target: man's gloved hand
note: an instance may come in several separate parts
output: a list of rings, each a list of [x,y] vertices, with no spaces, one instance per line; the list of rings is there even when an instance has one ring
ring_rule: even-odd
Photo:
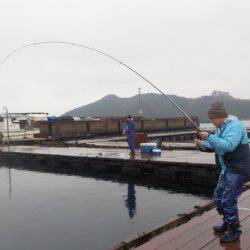
[[[204,146],[201,140],[195,139],[195,144],[198,149],[203,152],[212,153],[216,151],[212,148],[208,148]]]
[[[206,140],[210,134],[209,132],[203,131],[198,133],[200,137],[202,140]]]
[[[199,140],[195,139],[195,144],[198,149],[202,151],[206,151],[206,149],[202,144],[201,140]]]

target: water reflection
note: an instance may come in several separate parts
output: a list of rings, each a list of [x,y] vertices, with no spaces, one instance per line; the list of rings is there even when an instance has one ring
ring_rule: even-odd
[[[203,195],[209,197],[213,194],[213,189],[204,188],[188,185],[183,186],[178,183],[175,184],[162,181],[149,175],[145,175],[138,177],[118,175],[113,175],[112,173],[98,172],[92,170],[84,167],[68,167],[53,165],[53,161],[50,165],[45,165],[37,163],[27,162],[25,164],[21,163],[10,163],[6,162],[2,163],[0,158],[0,169],[3,165],[5,166],[11,169],[22,169],[30,171],[63,175],[72,176],[89,177],[97,179],[112,181],[112,182],[125,183],[125,184],[132,183],[136,185],[143,186],[148,188],[167,189],[174,192],[179,192],[190,193],[196,195]],[[11,174],[10,176],[10,195],[11,193],[12,189],[11,178]]]
[[[159,188],[147,188],[153,186],[150,180],[143,182],[137,179],[120,179],[108,176],[100,176],[84,173],[82,168],[77,169],[48,167],[30,164],[0,167],[0,249],[16,249],[20,250],[35,249],[39,250],[48,249],[58,250],[79,249],[98,250],[109,249],[122,240],[133,236],[160,223],[164,220],[175,217],[179,213],[184,213],[195,205],[204,203],[207,199],[203,197]],[[14,185],[15,195],[12,194]]]
[[[188,193],[200,196],[203,195],[207,197],[211,197],[213,193],[213,189],[198,187],[190,185],[186,185],[184,186],[177,183],[176,184],[167,182],[161,181],[157,178],[153,178],[152,176],[144,175],[139,177],[122,175],[114,175],[109,173],[92,171],[93,170],[81,167],[64,167],[49,165],[44,165],[36,163],[35,165],[31,162],[32,163],[27,162],[26,164],[14,163],[8,164],[10,163],[5,163],[5,166],[10,168],[21,169],[32,171],[45,173],[49,173],[61,175],[73,176],[77,176],[85,178],[86,177],[94,178],[98,180],[106,180],[118,183],[125,183],[123,184],[133,183],[138,186],[144,186],[148,188],[166,189],[174,192]]]
[[[9,200],[11,198],[12,190],[12,180],[11,173],[11,169],[9,166],[8,170],[9,168]]]
[[[136,212],[136,196],[135,185],[131,183],[129,183],[127,189],[127,199],[125,200],[125,204],[128,209],[130,219],[131,218],[133,218],[135,216]]]

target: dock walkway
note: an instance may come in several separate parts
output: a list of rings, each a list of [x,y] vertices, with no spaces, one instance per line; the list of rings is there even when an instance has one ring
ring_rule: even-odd
[[[0,161],[4,163],[12,163],[26,165],[41,166],[45,167],[66,168],[73,171],[80,171],[85,173],[90,172],[94,174],[102,174],[116,176],[143,178],[149,178],[163,184],[183,186],[198,190],[204,189],[208,190],[213,187],[217,179],[218,171],[215,165],[214,155],[196,150],[179,150],[163,151],[161,157],[156,157],[148,155],[142,155],[137,151],[135,157],[130,157],[128,149],[89,148],[75,147],[57,147],[35,146],[4,146],[0,152]]]
[[[197,131],[196,130],[193,130],[189,131],[177,131],[167,132],[149,133],[147,135],[148,139],[151,140],[155,139],[164,138],[183,136],[192,136],[196,135]],[[117,136],[115,137],[103,137],[92,139],[83,139],[81,140],[77,139],[78,143],[95,142],[114,141],[112,142],[122,141],[126,141],[126,136]],[[76,142],[76,140],[72,139],[74,140],[68,140],[68,143],[71,144]]]
[[[107,159],[120,160],[118,159],[130,160],[129,151],[128,149],[121,149],[93,148],[88,148],[66,147],[68,148],[60,147],[53,147],[31,146],[5,146],[0,150],[4,153],[19,153],[33,155],[40,154],[38,155],[43,155],[72,156],[94,158],[98,157],[99,158]],[[209,164],[214,165],[215,163],[213,154],[206,153],[198,151],[199,150],[194,151],[188,150],[190,151],[180,150],[176,151],[172,150],[170,151],[163,151],[161,157],[155,157],[147,155],[141,155],[139,151],[137,151],[134,160],[142,161],[163,162],[170,162],[181,163],[205,165]]]
[[[129,148],[127,142],[123,141],[114,141],[107,139],[88,139],[84,140],[66,141],[66,145],[74,147],[78,146],[79,147],[83,147],[102,148],[114,148],[125,149]],[[161,149],[166,150],[196,150],[196,146],[192,143],[182,142],[162,142],[162,146]]]
[[[182,250],[211,249],[242,250],[250,249],[250,243],[249,239],[250,235],[250,190],[246,190],[241,196],[239,200],[239,211],[241,223],[242,227],[241,226],[242,234],[240,240],[233,243],[228,244],[224,244],[220,243],[219,238],[219,234],[214,233],[212,227],[220,221],[221,219],[216,210],[217,209],[213,209],[208,212],[203,213],[201,216],[196,217],[188,222],[180,226],[161,234],[135,249],[140,250],[161,250],[184,249]]]

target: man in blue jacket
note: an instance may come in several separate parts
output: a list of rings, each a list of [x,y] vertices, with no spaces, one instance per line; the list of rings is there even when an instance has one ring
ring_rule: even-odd
[[[125,131],[126,137],[127,135],[127,140],[129,147],[130,151],[130,155],[133,156],[135,155],[135,124],[132,119],[131,115],[128,115],[126,118]]]
[[[231,242],[239,239],[240,233],[241,233],[238,212],[237,201],[242,191],[242,189],[247,180],[250,175],[250,155],[247,132],[243,124],[236,118],[229,118],[222,102],[215,102],[208,111],[208,116],[217,129],[215,135],[208,132],[199,132],[202,141],[196,141],[196,145],[200,148],[205,148],[210,151],[215,150],[216,162],[221,169],[219,179],[213,197],[218,212],[223,218],[223,222],[213,228],[216,233],[226,233],[220,237],[220,242]]]

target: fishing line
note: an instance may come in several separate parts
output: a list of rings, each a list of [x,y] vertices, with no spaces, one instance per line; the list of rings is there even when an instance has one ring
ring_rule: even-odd
[[[161,94],[174,106],[181,112],[183,116],[189,120],[198,131],[200,131],[200,129],[196,124],[179,106],[167,95],[158,87],[153,83],[141,74],[134,69],[129,66],[125,63],[118,59],[100,50],[81,44],[72,42],[60,41],[39,41],[41,42],[36,42],[28,44],[25,45],[14,50],[5,57],[0,61],[0,67],[12,56],[21,50],[25,49],[26,48],[38,45],[47,44],[61,44],[73,46],[80,47],[87,49],[91,51],[96,52],[122,65],[137,75],[149,84]]]

